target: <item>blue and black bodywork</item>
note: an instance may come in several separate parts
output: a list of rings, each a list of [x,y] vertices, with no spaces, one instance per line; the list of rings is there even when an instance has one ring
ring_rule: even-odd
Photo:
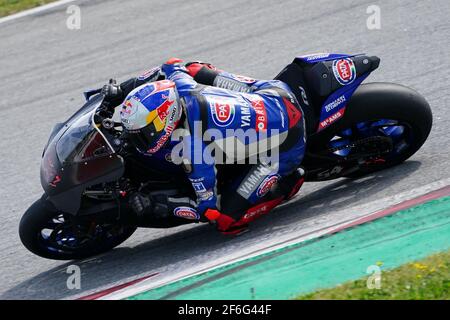
[[[362,54],[353,55],[329,53],[322,53],[297,57],[275,77],[287,83],[295,94],[304,112],[307,126],[307,150],[302,164],[307,170],[306,181],[316,181],[333,179],[344,176],[355,176],[374,171],[400,163],[411,156],[423,144],[431,129],[432,117],[428,103],[416,91],[400,85],[389,83],[363,83],[371,73],[379,67],[380,61],[379,57]]]
[[[318,54],[296,57],[293,62],[286,67],[276,78],[287,83],[298,98],[306,117],[308,136],[326,129],[326,128],[343,116],[346,107],[351,97],[355,91],[365,79],[369,76],[371,72],[377,69],[380,63],[380,58],[373,56],[370,57],[366,55],[326,54],[322,53]],[[343,81],[335,75],[334,71],[339,63],[345,63],[349,68],[350,76],[348,80]],[[329,104],[333,104],[332,108],[326,109]]]

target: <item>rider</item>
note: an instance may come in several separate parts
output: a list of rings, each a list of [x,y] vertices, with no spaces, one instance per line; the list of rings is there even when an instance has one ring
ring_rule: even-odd
[[[144,194],[136,192],[130,198],[132,208],[140,215],[157,207],[183,218],[215,223],[219,231],[226,234],[238,234],[247,229],[247,224],[297,193],[304,181],[304,172],[299,167],[304,155],[305,139],[303,112],[292,92],[285,83],[275,80],[256,80],[222,71],[207,63],[197,62],[183,63],[181,59],[172,58],[160,67],[154,68],[139,77],[130,79],[119,85],[113,80],[102,88],[106,106],[115,107],[122,103],[120,115],[122,123],[130,141],[141,152],[153,155],[175,138],[174,129],[182,129],[180,136],[185,148],[180,152],[182,165],[196,193],[196,199],[167,198],[159,204]],[[229,186],[227,191],[218,196],[218,153],[225,155],[228,164],[231,158],[233,163],[247,163]],[[225,148],[230,139],[237,148],[231,152]],[[214,145],[215,149],[207,160],[203,156]],[[222,140],[218,138],[221,134],[225,136]],[[239,132],[245,134],[239,138]]]

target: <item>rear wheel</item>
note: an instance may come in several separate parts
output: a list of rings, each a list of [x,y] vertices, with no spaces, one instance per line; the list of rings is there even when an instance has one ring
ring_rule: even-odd
[[[419,150],[426,140],[431,130],[432,124],[432,114],[429,106],[423,97],[413,90],[403,86],[385,83],[369,83],[361,86],[355,93],[346,109],[345,115],[343,119],[320,137],[322,144],[327,151],[327,156],[334,157],[338,161],[348,159],[358,159],[358,169],[342,175],[352,178],[400,164]]]
[[[78,217],[56,211],[51,204],[42,197],[33,204],[25,213],[20,221],[19,230],[19,235],[22,242],[27,249],[35,254],[48,259],[63,260],[82,259],[106,252],[120,244],[130,237],[136,229],[136,227],[123,225],[117,222],[115,223],[96,222],[94,217],[81,219]]]

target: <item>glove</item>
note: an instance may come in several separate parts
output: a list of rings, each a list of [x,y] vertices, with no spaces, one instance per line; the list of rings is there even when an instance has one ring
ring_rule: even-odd
[[[129,201],[130,205],[133,210],[138,216],[138,217],[142,218],[149,209],[151,209],[151,201],[149,197],[139,192],[137,192],[130,195]]]
[[[141,192],[135,192],[129,197],[130,206],[140,219],[147,215],[151,215],[153,218],[162,219],[166,219],[174,216],[185,219],[198,221],[200,217],[196,210],[194,201],[186,197],[172,197],[162,192],[154,192],[147,195]]]
[[[176,58],[170,58],[169,60],[164,63],[161,67],[161,71],[167,79],[170,79],[170,76],[174,73],[178,71],[184,72],[186,73],[188,72],[184,65],[183,60]]]
[[[122,96],[122,91],[120,87],[115,79],[110,79],[108,84],[104,85],[101,92],[104,95],[107,100],[112,100],[123,97]]]
[[[153,214],[161,218],[167,218],[173,216],[180,218],[197,221],[201,218],[197,212],[195,202],[188,197],[184,197],[170,196],[166,194],[157,194],[153,193],[151,196],[151,200],[153,204]]]
[[[104,85],[101,91],[101,92],[105,97],[102,105],[109,109],[111,109],[123,102],[124,97],[123,96],[123,92],[121,88],[114,79],[110,79],[108,84]]]

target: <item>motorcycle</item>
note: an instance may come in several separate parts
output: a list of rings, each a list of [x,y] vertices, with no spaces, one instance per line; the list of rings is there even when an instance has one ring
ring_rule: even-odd
[[[173,164],[170,159],[171,145],[151,157],[140,153],[127,143],[126,137],[119,121],[104,115],[101,108],[104,97],[99,89],[85,93],[86,103],[66,121],[55,126],[43,151],[40,173],[44,195],[30,206],[21,219],[19,229],[20,240],[28,250],[41,257],[60,260],[82,259],[108,251],[122,243],[132,235],[138,227],[153,228],[169,228],[193,222],[176,216],[159,217],[150,215],[139,217],[131,209],[128,203],[129,194],[137,190],[153,196],[164,195],[185,195],[195,199],[195,193],[185,174],[181,167]],[[274,78],[285,82],[292,90],[303,110],[306,124],[307,146],[302,166],[305,171],[305,181],[324,181],[344,177],[353,178],[400,164],[417,152],[427,139],[432,126],[432,115],[429,104],[419,93],[407,87],[390,83],[361,83],[380,65],[380,59],[376,56],[333,54],[326,53],[297,57]],[[233,174],[232,166],[224,166],[218,179],[224,186]]]

